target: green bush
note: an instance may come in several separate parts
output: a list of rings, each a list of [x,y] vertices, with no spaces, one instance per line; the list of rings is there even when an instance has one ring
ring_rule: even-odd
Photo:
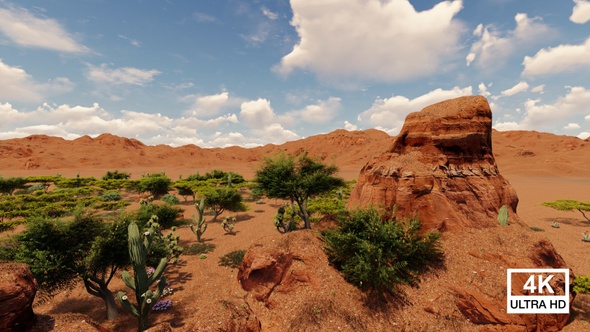
[[[590,276],[577,276],[574,278],[573,285],[573,290],[575,293],[590,294]]]
[[[102,178],[102,180],[126,180],[130,178],[130,174],[125,172],[120,172],[117,170],[113,171],[107,171],[107,172]]]
[[[179,216],[183,211],[181,208],[176,207],[166,204],[159,205],[157,204],[144,204],[146,205],[141,205],[140,209],[135,213],[135,217],[138,225],[140,229],[146,226],[152,215],[156,215],[158,218],[158,222],[162,228],[166,229],[176,225],[176,221]]]
[[[42,184],[38,183],[39,184],[35,184],[27,188],[27,192],[30,193],[36,192],[37,191],[41,191],[46,189],[46,186]]]
[[[383,220],[375,209],[351,211],[339,217],[339,228],[329,229],[323,233],[330,262],[342,272],[347,281],[362,289],[395,295],[403,294],[398,285],[405,284],[412,286],[418,286],[418,275],[443,260],[443,254],[439,244],[440,233],[434,232],[420,233],[421,222],[415,220],[400,222],[395,219]]]
[[[175,196],[170,194],[166,194],[160,199],[170,205],[175,205],[180,204],[180,200]]]
[[[122,199],[122,198],[121,194],[117,191],[108,191],[101,196],[102,200],[106,202],[118,201]]]
[[[230,252],[222,256],[219,261],[219,265],[222,266],[233,268],[238,268],[241,264],[246,253],[246,250],[236,250],[231,252]]]
[[[19,244],[16,238],[15,237],[11,237],[9,238],[4,238],[0,240],[0,261],[13,261],[19,249]]]
[[[135,187],[136,191],[140,193],[145,192],[149,192],[153,196],[157,198],[166,194],[171,187],[172,182],[163,172],[158,174],[149,174],[144,176],[140,179],[134,182]]]
[[[208,253],[214,250],[216,245],[208,243],[203,243],[197,242],[199,243],[195,243],[189,247],[184,248],[183,254],[186,255],[199,255]]]

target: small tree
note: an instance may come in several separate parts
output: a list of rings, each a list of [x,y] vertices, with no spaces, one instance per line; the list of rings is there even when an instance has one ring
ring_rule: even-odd
[[[573,200],[556,200],[551,202],[543,202],[542,205],[553,208],[557,210],[564,211],[571,211],[578,210],[586,220],[590,223],[590,218],[583,211],[590,211],[590,202],[585,202]]]
[[[4,178],[0,176],[0,193],[8,194],[11,195],[13,194],[15,190],[24,188],[25,184],[27,183],[26,179],[25,179],[21,177],[16,177]]]
[[[125,172],[121,172],[117,170],[113,171],[107,171],[107,173],[101,178],[104,180],[126,180],[130,178],[130,174]]]
[[[112,320],[118,318],[118,312],[113,295],[107,287],[117,271],[128,264],[129,259],[126,250],[127,224],[123,219],[110,224],[104,224],[100,218],[81,211],[76,211],[74,221],[68,223],[58,220],[42,219],[33,221],[24,232],[18,236],[19,248],[14,260],[28,264],[46,298],[52,296],[55,292],[64,288],[69,288],[76,284],[81,278],[89,294],[99,297],[105,302],[107,319]]]
[[[80,274],[82,278],[87,292],[92,295],[101,298],[105,303],[107,315],[107,319],[112,320],[117,318],[119,313],[115,301],[115,297],[108,287],[115,274],[121,269],[129,264],[129,256],[125,254],[127,249],[127,245],[126,241],[127,235],[128,220],[121,218],[106,227],[106,231],[95,239],[87,257],[82,261]]]
[[[171,186],[172,182],[163,172],[158,174],[149,174],[144,176],[136,182],[135,186],[138,192],[148,192],[156,198],[165,195],[169,190]]]
[[[231,188],[215,188],[206,191],[204,195],[205,201],[205,205],[209,207],[214,211],[215,215],[213,219],[214,221],[222,213],[226,210],[234,212],[245,211],[246,207],[242,201],[242,197],[239,192],[235,189]]]
[[[266,158],[261,168],[256,171],[256,182],[268,198],[289,199],[293,210],[299,215],[304,222],[305,228],[311,228],[310,216],[307,210],[307,204],[309,199],[317,195],[345,185],[344,180],[338,177],[333,176],[339,169],[335,166],[327,166],[308,157],[306,152],[296,160],[292,157],[287,157],[283,154],[273,159]],[[297,206],[298,209],[295,208],[295,202]]]

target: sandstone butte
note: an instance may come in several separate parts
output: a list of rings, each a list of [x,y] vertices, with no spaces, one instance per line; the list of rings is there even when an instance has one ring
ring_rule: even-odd
[[[445,101],[426,107],[422,111],[409,114],[400,133],[386,151],[367,163],[362,169],[348,203],[349,208],[372,206],[390,212],[399,218],[418,216],[425,230],[436,229],[442,231],[449,244],[461,238],[470,242],[465,249],[451,248],[452,254],[460,256],[469,256],[508,268],[528,267],[549,268],[565,268],[565,262],[558,254],[550,242],[527,235],[531,231],[519,218],[516,212],[518,203],[517,192],[499,172],[492,150],[492,113],[486,99],[481,96],[470,96]],[[568,320],[570,314],[516,315],[506,314],[506,301],[492,298],[473,285],[456,284],[447,288],[455,297],[455,303],[464,316],[472,322],[506,330],[521,330],[525,325],[527,331],[559,331]],[[507,227],[512,236],[519,234],[519,246],[514,250],[506,251],[501,248],[482,248],[476,252],[479,236],[498,237],[500,242],[516,241],[508,238]],[[504,204],[509,210],[509,226],[501,226],[497,219],[499,210]],[[560,294],[564,294],[564,279],[553,283]],[[500,286],[505,274],[496,274]]]

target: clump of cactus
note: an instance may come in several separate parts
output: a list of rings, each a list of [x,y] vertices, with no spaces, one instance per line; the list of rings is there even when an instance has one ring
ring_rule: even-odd
[[[586,242],[590,242],[590,232],[583,232],[582,235],[582,241]]]
[[[205,211],[205,203],[204,199],[201,199],[200,203],[196,204],[195,205],[196,209],[198,213],[198,218],[193,215],[193,219],[195,223],[195,224],[190,223],[190,228],[192,232],[196,235],[198,243],[199,242],[201,242],[201,238],[207,228],[207,224],[205,224],[204,209]]]
[[[551,227],[554,228],[560,228],[560,224],[557,222],[552,222]]]
[[[148,277],[148,270],[146,266],[148,258],[148,253],[153,240],[157,235],[153,225],[145,232],[141,234],[136,223],[131,223],[128,228],[128,245],[130,258],[134,273],[133,278],[128,271],[123,271],[122,278],[126,285],[135,292],[136,304],[131,303],[125,292],[118,292],[117,298],[121,305],[137,317],[139,322],[138,331],[141,332],[148,329],[148,315],[154,305],[162,294],[167,284],[165,276],[162,275],[168,263],[168,259],[164,257],[160,261],[157,267],[150,272]],[[156,281],[156,290],[153,291],[148,288]]]
[[[500,225],[505,226],[509,225],[508,218],[508,208],[504,205],[499,209],[497,220],[499,221]]]
[[[235,225],[236,219],[235,217],[230,218],[229,216],[226,216],[224,220],[222,221],[221,225],[224,230],[229,234],[233,234],[233,229]]]

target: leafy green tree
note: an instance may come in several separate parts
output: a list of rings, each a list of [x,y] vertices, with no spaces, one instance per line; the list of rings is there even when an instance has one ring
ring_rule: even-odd
[[[11,195],[13,194],[15,190],[24,188],[27,182],[25,178],[20,177],[16,177],[4,178],[0,176],[0,193]]]
[[[168,193],[171,187],[172,182],[163,172],[158,174],[149,174],[144,176],[136,182],[136,190],[139,192],[149,192],[155,198],[160,197]]]
[[[107,171],[107,172],[102,178],[102,180],[126,180],[130,178],[130,174],[125,172],[121,172],[117,170],[113,171]]]
[[[22,234],[17,237],[19,246],[15,256],[15,260],[29,265],[42,291],[49,297],[60,289],[73,287],[81,278],[89,294],[100,297],[105,303],[108,319],[114,319],[119,315],[112,292],[107,287],[118,270],[127,265],[129,260],[126,243],[128,222],[121,220],[116,221],[111,224],[106,224],[98,217],[79,211],[75,215],[74,221],[68,222],[57,220],[41,219],[28,223],[28,227]]]
[[[590,218],[583,211],[590,211],[590,202],[586,202],[573,200],[556,200],[551,202],[543,202],[542,205],[553,208],[557,210],[564,211],[572,211],[576,210],[580,212],[585,219],[590,223]]]
[[[242,201],[242,197],[240,193],[235,189],[231,188],[215,188],[205,192],[204,197],[205,201],[205,205],[209,207],[214,211],[215,215],[212,220],[215,220],[222,213],[227,210],[233,212],[246,211],[246,206]]]
[[[187,197],[191,196],[194,201],[195,199],[195,194],[193,190],[194,185],[195,187],[195,182],[190,180],[182,179],[174,182],[173,186],[178,190],[178,194],[182,196],[183,197],[185,202],[188,200]]]
[[[443,260],[443,254],[439,243],[440,233],[434,232],[420,233],[421,222],[415,220],[400,222],[395,219],[384,220],[375,209],[351,211],[345,215],[340,215],[338,219],[338,228],[326,230],[323,234],[326,245],[326,251],[330,261],[337,269],[341,270],[345,278],[351,283],[362,289],[374,291],[380,294],[402,295],[398,284],[407,284],[413,286],[417,286],[419,280],[417,275]]]
[[[339,170],[336,166],[328,166],[316,161],[304,154],[296,160],[292,157],[287,157],[283,154],[275,158],[266,158],[261,168],[256,171],[256,182],[268,198],[289,199],[293,210],[297,213],[304,222],[305,228],[310,229],[311,225],[309,213],[307,209],[308,200],[315,196],[345,185],[344,180],[333,175]],[[294,207],[297,203],[297,209]]]
[[[105,225],[99,235],[95,237],[88,254],[79,261],[78,270],[87,292],[92,295],[101,298],[104,302],[106,307],[107,319],[112,320],[118,318],[118,310],[113,293],[108,287],[116,273],[125,267],[129,265],[129,256],[126,254],[127,246],[126,240],[129,221],[121,218],[114,221],[113,223]]]

